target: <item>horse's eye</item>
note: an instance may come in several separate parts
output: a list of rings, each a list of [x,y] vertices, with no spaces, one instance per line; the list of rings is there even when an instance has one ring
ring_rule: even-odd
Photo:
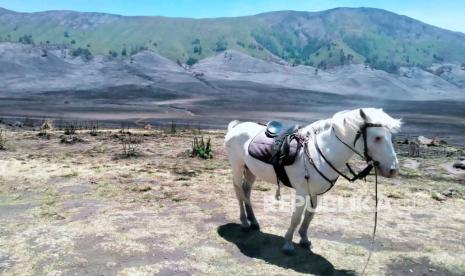
[[[375,141],[377,142],[381,142],[382,141],[382,137],[381,136],[377,136],[376,138],[375,136]]]

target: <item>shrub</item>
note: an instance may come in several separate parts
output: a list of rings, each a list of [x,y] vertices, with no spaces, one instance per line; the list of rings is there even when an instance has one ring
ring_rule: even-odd
[[[191,66],[198,62],[198,60],[194,58],[190,57],[189,58],[186,62],[187,65]]]
[[[203,137],[199,138],[198,137],[194,137],[194,139],[192,143],[192,148],[191,157],[199,157],[205,159],[209,159],[213,158],[213,153],[211,145],[211,141],[210,137],[205,144],[204,139]]]
[[[20,37],[19,36],[18,42],[24,44],[34,44],[34,42],[32,38],[32,35],[25,35],[27,34],[24,35]]]
[[[115,58],[119,55],[118,54],[116,51],[109,50],[108,54],[109,54],[110,57]]]
[[[202,47],[200,46],[195,46],[193,50],[193,52],[199,55],[203,54],[202,53]]]
[[[444,58],[438,55],[434,54],[433,53],[433,58],[435,61],[442,62],[444,61]]]
[[[222,39],[217,42],[216,43],[216,49],[215,47],[214,51],[219,52],[224,51],[226,50],[228,45],[227,41],[226,41],[223,39]]]
[[[86,61],[92,60],[93,56],[89,49],[79,47],[79,48],[72,50],[72,53],[71,51],[72,56],[76,57],[80,56],[81,57]]]
[[[249,49],[256,49],[257,48],[256,44],[252,43],[249,43],[248,46]]]

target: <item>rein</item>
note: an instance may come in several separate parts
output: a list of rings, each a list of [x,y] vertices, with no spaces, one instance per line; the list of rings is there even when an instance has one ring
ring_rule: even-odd
[[[349,177],[336,168],[325,156],[318,145],[316,131],[314,131],[314,139],[315,148],[327,164],[336,172],[350,182],[353,182],[359,179],[366,179],[366,177],[374,168],[375,172],[375,204],[374,223],[370,248],[369,254],[361,274],[364,275],[370,261],[373,252],[376,235],[378,211],[378,174],[377,167],[379,162],[374,160],[368,153],[367,140],[367,129],[370,127],[382,127],[384,125],[365,122],[364,124],[357,133],[353,143],[354,147],[361,136],[364,144],[364,150],[363,155],[361,154],[351,146],[338,137],[336,130],[332,128],[337,139],[343,144],[366,161],[367,165],[363,170],[358,173],[355,172],[347,162],[346,165],[349,171],[354,176]],[[331,180],[319,170],[310,155],[308,148],[308,143],[304,143],[304,150],[307,158],[319,175],[324,179],[331,184],[329,191],[338,179]],[[308,171],[306,178],[308,177]]]
[[[366,261],[365,265],[362,271],[361,275],[364,275],[370,261],[374,248],[375,239],[376,235],[377,224],[378,208],[378,180],[377,169],[375,166],[375,208],[374,219],[374,223],[370,248],[369,254]]]
[[[315,147],[319,154],[330,167],[341,176],[350,182],[353,182],[359,179],[364,179],[379,163],[378,161],[374,161],[372,157],[368,153],[367,141],[367,137],[366,132],[369,127],[383,127],[383,125],[379,124],[366,123],[359,129],[353,143],[355,146],[359,138],[362,137],[364,145],[364,155],[361,154],[351,146],[338,137],[337,133],[333,126],[332,130],[336,138],[353,152],[358,155],[367,162],[367,166],[363,170],[358,173],[357,174],[347,162],[346,166],[353,177],[348,176],[339,170],[326,158],[318,144],[316,135],[318,134],[314,131],[314,141]],[[333,185],[337,179],[333,180],[328,179],[316,166],[313,161],[311,162],[318,173],[327,181]],[[307,157],[312,161],[311,157],[307,154]]]

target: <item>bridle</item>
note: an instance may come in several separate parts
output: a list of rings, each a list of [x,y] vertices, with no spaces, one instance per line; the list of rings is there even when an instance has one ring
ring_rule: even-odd
[[[337,134],[336,130],[332,127],[335,137],[344,145],[356,154],[366,161],[367,165],[363,170],[357,173],[353,170],[349,163],[346,163],[346,167],[347,167],[352,176],[349,176],[345,174],[338,169],[326,158],[318,144],[316,131],[314,131],[314,142],[315,148],[319,154],[328,165],[340,176],[341,176],[350,182],[353,182],[359,179],[364,179],[375,167],[379,165],[379,162],[375,160],[369,155],[367,143],[367,132],[368,128],[373,127],[385,127],[381,124],[376,124],[365,122],[360,128],[357,132],[353,143],[353,147],[348,144],[341,139]],[[310,160],[314,168],[318,173],[323,178],[333,186],[337,179],[331,180],[325,175],[321,171],[316,165],[313,161],[308,152],[307,156]],[[364,147],[363,154],[359,153],[355,148],[356,143],[362,137]]]
[[[344,145],[359,156],[366,161],[367,165],[362,171],[357,174],[354,171],[348,163],[345,164],[351,174],[354,175],[350,178],[336,170],[337,172],[349,181],[352,182],[359,179],[365,178],[371,171],[375,167],[379,165],[379,162],[375,160],[370,156],[368,152],[367,137],[367,132],[368,128],[373,127],[385,127],[381,124],[377,124],[365,122],[360,128],[357,132],[353,143],[353,147],[349,145],[345,142],[338,136],[336,131],[333,126],[334,136]],[[358,152],[355,148],[357,141],[361,136],[363,140],[363,155]],[[322,155],[325,160],[329,164],[328,160]],[[321,153],[318,146],[318,151]],[[333,168],[332,163],[330,166]]]
[[[314,131],[314,144],[316,149],[320,155],[333,170],[350,182],[353,182],[359,179],[366,179],[366,176],[369,175],[372,170],[375,169],[375,202],[374,225],[372,235],[371,246],[369,254],[361,275],[364,274],[372,255],[376,233],[377,225],[378,203],[378,179],[377,166],[380,164],[370,156],[368,149],[367,130],[372,127],[383,127],[385,125],[366,122],[364,117],[364,123],[357,132],[352,146],[342,140],[337,134],[336,129],[332,127],[335,137],[343,144],[353,152],[365,160],[367,165],[363,170],[358,173],[357,174],[347,162],[346,166],[352,175],[352,178],[343,173],[334,166],[325,156],[318,145],[316,131]],[[308,150],[308,143],[305,143],[305,148],[304,150],[309,161],[320,176],[331,184],[327,191],[333,187],[338,178],[331,180],[319,169],[313,161]],[[363,154],[359,153],[355,148],[357,142],[361,137],[363,140]],[[308,171],[306,177],[308,181]],[[313,208],[313,201],[312,206]]]

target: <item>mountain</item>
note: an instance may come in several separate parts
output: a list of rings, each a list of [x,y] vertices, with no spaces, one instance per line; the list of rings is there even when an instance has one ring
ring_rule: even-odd
[[[228,49],[233,49],[264,60],[286,61],[295,65],[302,64],[327,68],[342,64],[357,63],[366,63],[373,67],[390,72],[397,71],[400,66],[412,66],[427,67],[434,63],[448,62],[458,64],[465,62],[465,34],[441,29],[404,16],[398,15],[384,10],[369,8],[337,8],[330,11],[314,12],[279,11],[244,17],[206,19],[172,18],[153,16],[125,16],[97,13],[87,13],[68,11],[52,11],[32,13],[21,13],[0,9],[0,41],[8,41],[39,45],[55,49],[64,48],[71,49],[70,54],[87,56],[102,54],[116,56],[128,56],[148,49],[173,61],[187,62],[192,64],[203,58],[214,56],[218,53]]]
[[[465,71],[455,64],[436,65],[425,70],[415,67],[401,67],[398,74],[391,74],[382,70],[370,69],[361,64],[352,64],[325,70],[318,70],[310,66],[296,66],[277,64],[273,62],[260,60],[234,50],[229,50],[212,57],[206,58],[193,65],[191,69],[196,75],[202,75],[204,79],[210,82],[219,81],[246,81],[271,86],[324,92],[342,95],[360,95],[382,99],[424,100],[445,99],[465,99]]]
[[[124,59],[98,55],[89,60],[77,57],[63,56],[61,50],[52,50],[44,51],[39,47],[17,43],[0,42],[0,99],[15,97],[27,97],[43,93],[54,93],[54,97],[47,99],[54,101],[58,95],[76,96],[80,98],[106,98],[111,102],[123,98],[131,98],[181,99],[193,97],[203,98],[212,96],[227,99],[232,91],[247,91],[248,95],[258,88],[264,91],[270,89],[290,89],[321,92],[329,94],[347,96],[352,95],[372,97],[379,99],[425,100],[452,99],[463,100],[465,96],[465,70],[454,64],[435,65],[424,70],[416,67],[401,67],[398,74],[391,74],[381,70],[372,69],[360,64],[352,64],[319,71],[314,67],[301,65],[295,66],[262,60],[235,50],[229,50],[201,60],[192,66],[188,66],[174,62],[151,51],[142,51]]]

